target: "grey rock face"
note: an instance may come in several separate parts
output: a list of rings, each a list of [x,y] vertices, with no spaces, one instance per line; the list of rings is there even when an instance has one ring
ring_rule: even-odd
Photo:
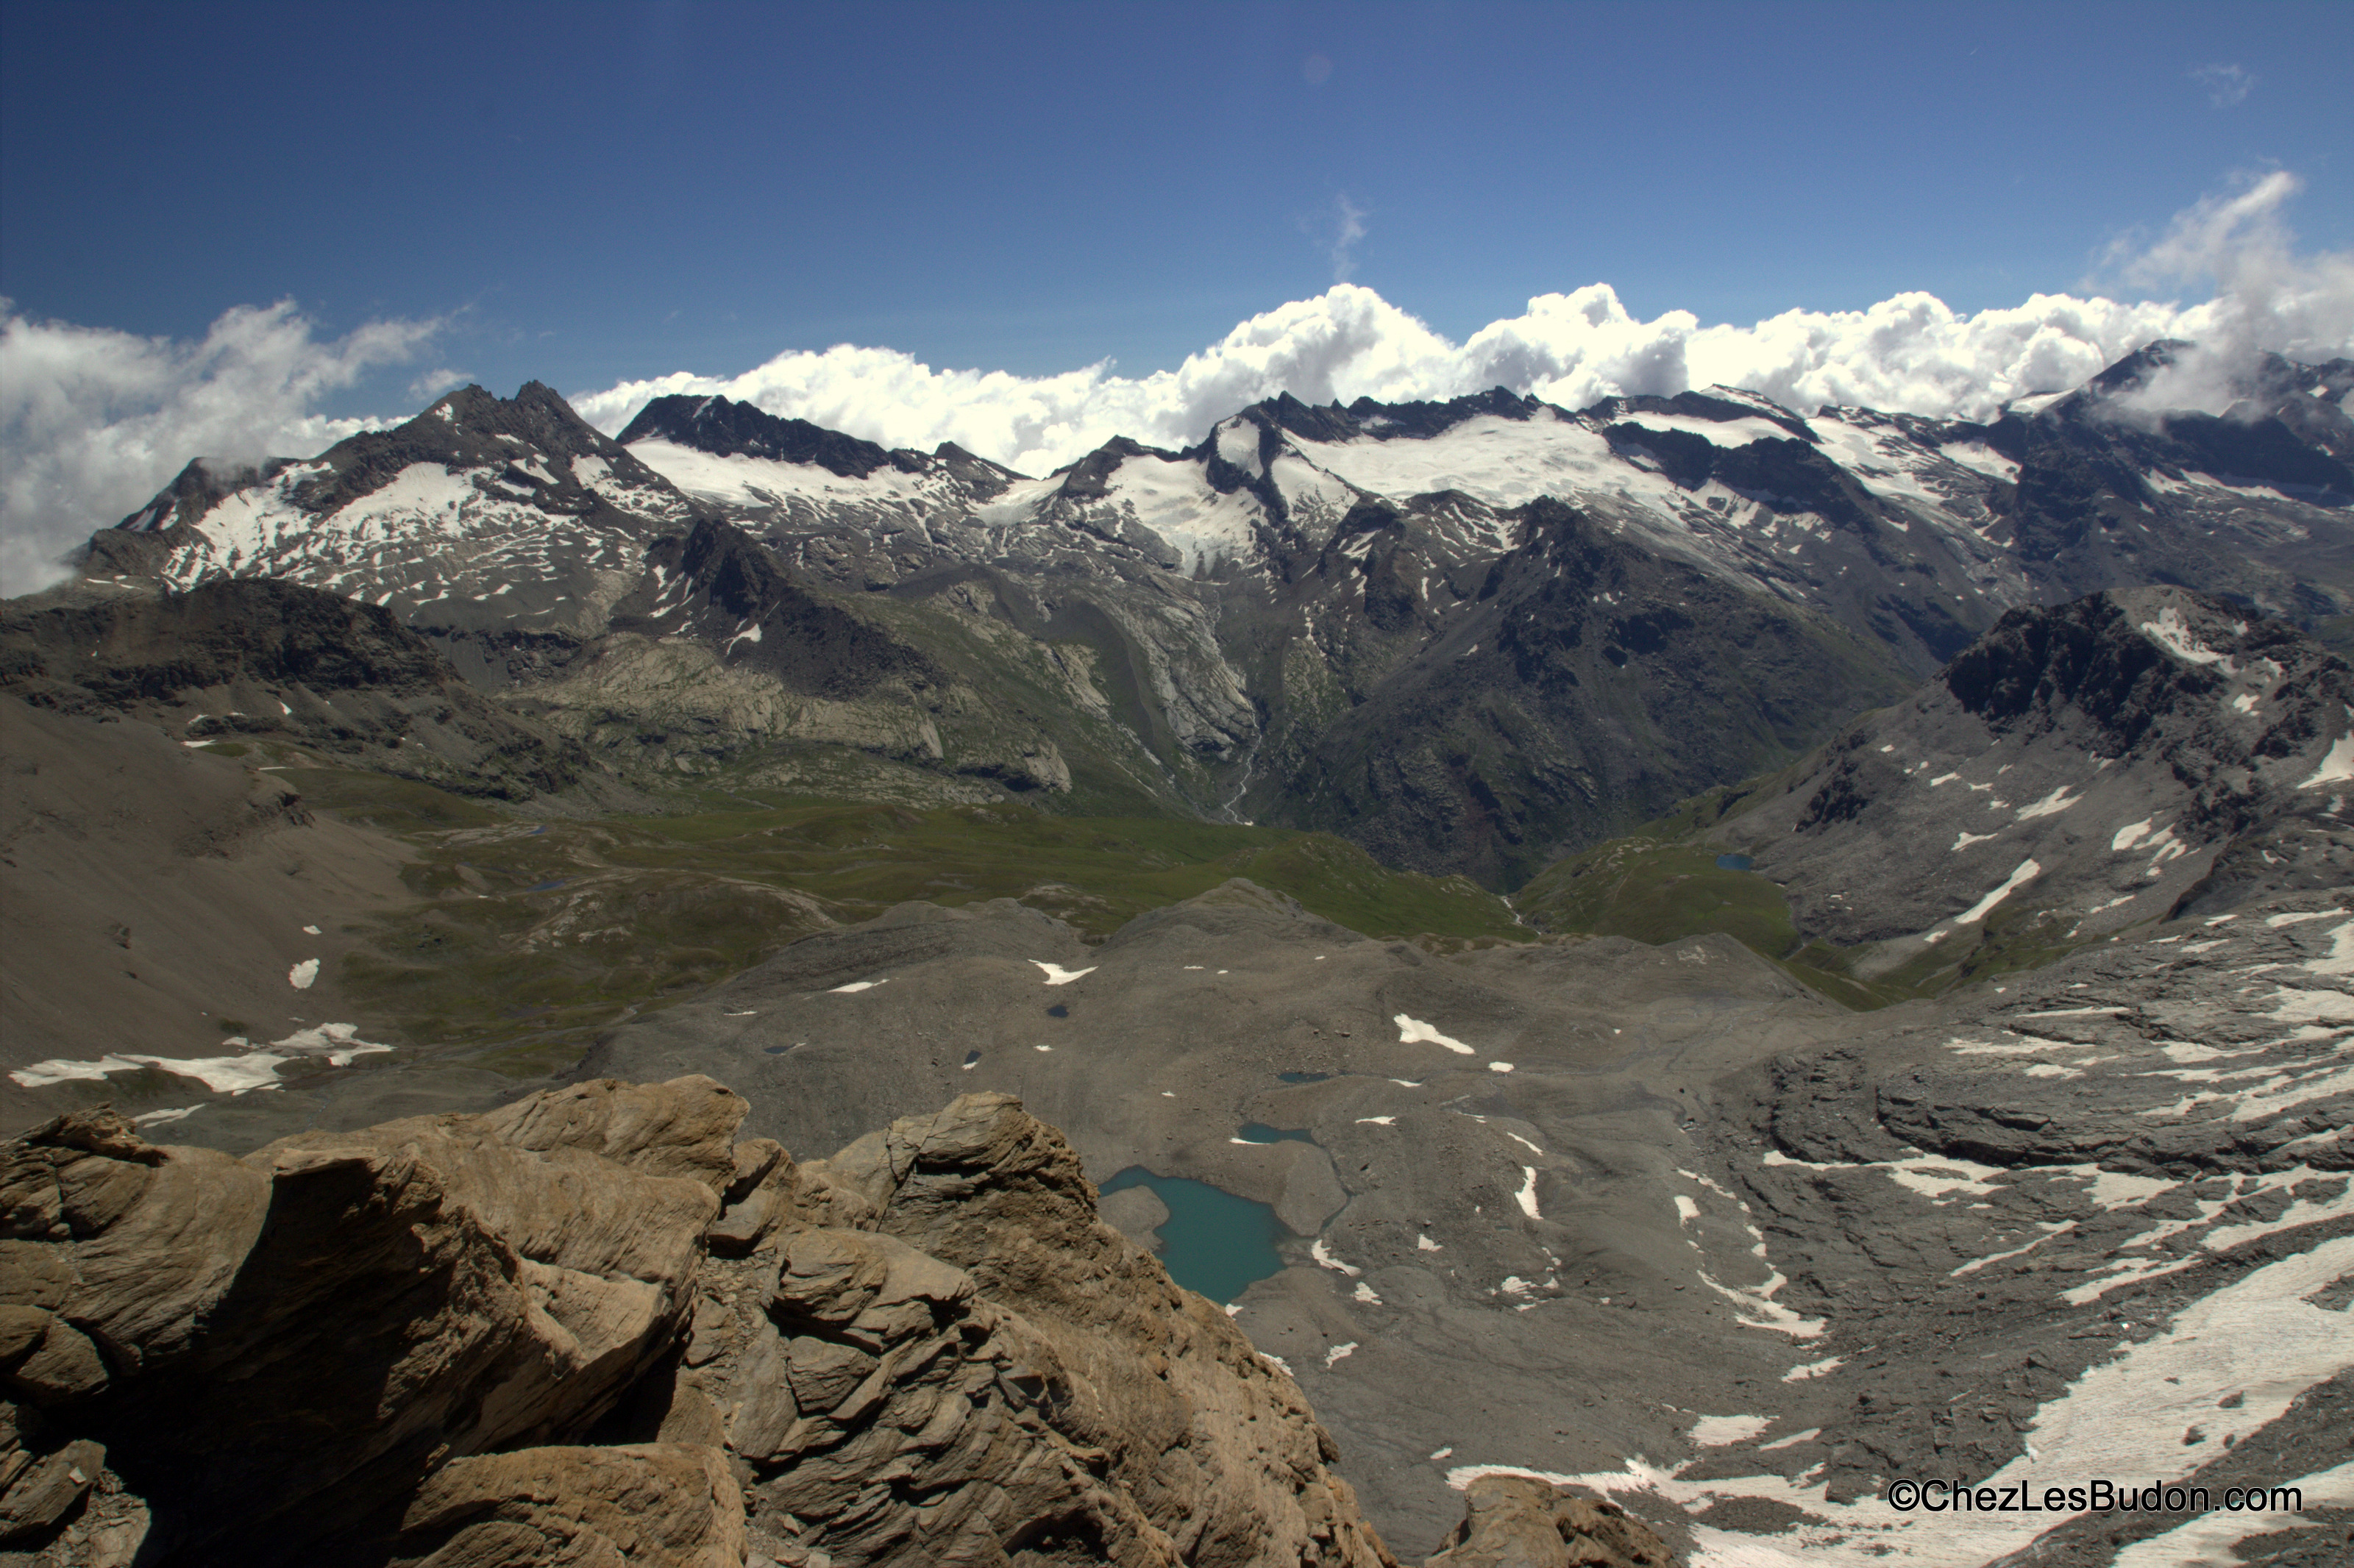
[[[2340,809],[2354,783],[2354,671],[2310,638],[2182,588],[2143,588],[2104,593],[2054,609],[2015,611],[1910,701],[1860,721],[1777,789],[1730,802],[1725,822],[1711,834],[1786,887],[1799,932],[1843,944],[1881,943],[1881,967],[1914,959],[1946,942],[1966,949],[1987,925],[2042,921],[2054,948],[2177,912],[2221,912],[2252,897],[2337,884],[2348,832]]]
[[[0,607],[0,690],[66,715],[141,717],[196,741],[279,740],[377,771],[427,781],[461,793],[520,800],[572,787],[596,769],[581,748],[475,692],[432,644],[385,609],[281,579],[216,577],[184,595],[99,588],[53,593]]]
[[[1446,514],[1469,509],[1461,497],[1426,498],[1405,514],[1364,509],[1360,534],[1328,555],[1299,586],[1303,605],[1322,594],[1363,594],[1363,618],[1310,616],[1349,705],[1334,712],[1281,713],[1265,756],[1267,819],[1347,834],[1390,863],[1437,873],[1466,871],[1491,887],[1522,884],[1559,849],[1661,812],[1680,799],[1780,764],[1843,715],[1902,690],[1882,659],[1861,642],[1774,598],[1744,591],[1694,565],[1628,546],[1594,514],[1543,499],[1493,519],[1521,543],[1445,604],[1426,607],[1411,589],[1444,564],[1431,546]],[[1394,622],[1384,628],[1384,593],[1398,593]]]

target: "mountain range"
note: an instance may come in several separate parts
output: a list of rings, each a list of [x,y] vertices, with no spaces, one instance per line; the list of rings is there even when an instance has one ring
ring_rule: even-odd
[[[2186,345],[2155,343],[2066,395],[2023,399],[1985,424],[1826,408],[1805,416],[1734,389],[1610,399],[1574,413],[1500,390],[1445,403],[1310,407],[1286,396],[1238,411],[1182,452],[1118,440],[1038,480],[962,452],[894,450],[719,397],[660,397],[610,440],[537,383],[504,400],[468,387],[398,428],[353,437],[317,457],[217,473],[199,460],[141,511],[93,536],[77,589],[189,589],[223,578],[273,577],[378,607],[429,641],[477,690],[641,785],[689,778],[931,802],[1023,797],[1065,812],[1159,811],[1337,831],[1393,863],[1513,888],[1548,863],[1697,792],[1789,761],[1852,714],[1897,697],[2013,609],[2139,583],[2187,586],[2337,638],[2354,602],[2345,519],[2354,501],[2354,362],[2259,361],[2226,415],[2147,412],[2136,399]]]

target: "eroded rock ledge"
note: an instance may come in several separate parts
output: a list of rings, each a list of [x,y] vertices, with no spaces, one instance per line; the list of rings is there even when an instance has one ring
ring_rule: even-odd
[[[246,1156],[148,1144],[108,1108],[58,1118],[7,1146],[0,1174],[0,1562],[92,1568],[158,1564],[762,1568],[769,1564],[1394,1564],[1333,1466],[1335,1448],[1296,1387],[1209,1301],[1174,1287],[1155,1259],[1101,1223],[1078,1160],[1060,1136],[1004,1095],[974,1095],[803,1164],[769,1139],[734,1141],[747,1102],[707,1077],[654,1085],[600,1080],[533,1097],[485,1116],[408,1118],[352,1134],[302,1134]],[[1610,1519],[1526,1481],[1475,1505],[1447,1562],[1473,1562],[1510,1517],[1512,1563],[1664,1562]]]

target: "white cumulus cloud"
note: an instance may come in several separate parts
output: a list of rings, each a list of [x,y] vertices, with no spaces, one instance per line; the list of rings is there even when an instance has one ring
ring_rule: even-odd
[[[195,343],[29,318],[0,301],[0,593],[25,593],[65,576],[59,557],[92,532],[136,508],[196,456],[247,462],[268,454],[308,456],[374,421],[325,418],[316,411],[324,399],[374,367],[405,359],[439,329],[433,322],[376,322],[334,340],[323,340],[291,303],[231,309]]]
[[[2147,289],[2212,287],[2212,300],[2197,323],[2173,334],[2196,341],[2198,347],[2147,384],[2133,401],[2147,411],[2190,408],[2220,414],[2234,399],[2234,376],[2258,351],[2270,350],[2306,362],[2347,355],[2354,342],[2354,253],[2300,253],[2281,210],[2303,187],[2296,175],[2277,170],[2240,178],[2230,192],[2209,196],[2177,215],[2158,239],[2116,259],[2118,270],[2128,285]]]

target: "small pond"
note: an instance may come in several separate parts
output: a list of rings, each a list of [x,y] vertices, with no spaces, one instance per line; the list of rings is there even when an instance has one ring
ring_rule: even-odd
[[[1738,871],[1750,871],[1753,866],[1752,857],[1739,853],[1724,853],[1716,857],[1714,864],[1719,868]]]
[[[1245,1199],[1196,1180],[1157,1176],[1139,1165],[1119,1171],[1099,1189],[1106,1195],[1138,1186],[1149,1187],[1169,1209],[1170,1216],[1158,1229],[1162,1240],[1160,1257],[1176,1283],[1224,1306],[1236,1298],[1251,1283],[1277,1273],[1284,1266],[1275,1244],[1285,1233],[1269,1205]]]
[[[1307,1129],[1278,1128],[1262,1123],[1253,1122],[1242,1125],[1238,1135],[1242,1140],[1251,1143],[1267,1144],[1281,1141],[1315,1142],[1312,1137]]]
[[[1277,1074],[1278,1080],[1288,1085],[1311,1084],[1329,1080],[1331,1075],[1326,1073],[1303,1071],[1287,1071]]]

